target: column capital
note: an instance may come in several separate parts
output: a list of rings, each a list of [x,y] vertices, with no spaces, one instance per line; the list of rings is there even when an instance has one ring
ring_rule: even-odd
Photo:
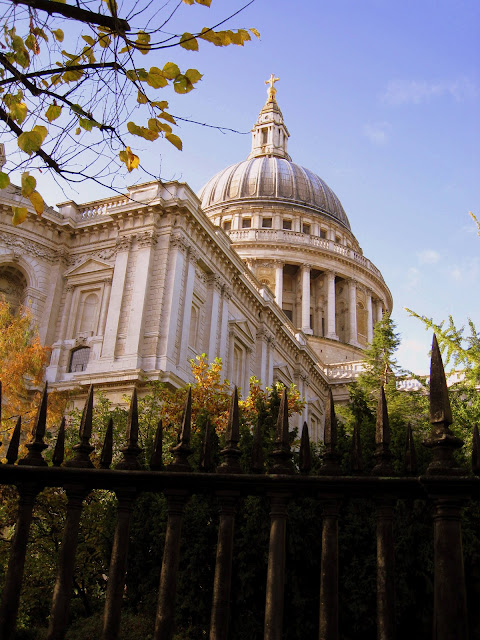
[[[304,263],[306,264],[302,264],[301,269],[302,267],[302,271],[310,271],[312,269],[312,265],[308,263]]]
[[[190,245],[188,243],[185,237],[179,233],[175,233],[170,236],[170,246],[174,247],[185,253],[188,249]]]
[[[337,275],[335,271],[331,270],[325,270],[324,273],[329,279],[334,279],[336,276]]]
[[[132,244],[133,238],[132,234],[128,236],[121,236],[117,238],[116,242],[116,246],[117,252],[124,252],[129,251]]]
[[[145,248],[153,246],[157,243],[157,234],[154,232],[149,232],[147,231],[142,233],[137,236],[137,243],[140,248]]]
[[[188,260],[194,264],[197,264],[199,260],[200,256],[200,255],[196,249],[191,246],[188,247],[188,252],[187,257],[188,255]]]

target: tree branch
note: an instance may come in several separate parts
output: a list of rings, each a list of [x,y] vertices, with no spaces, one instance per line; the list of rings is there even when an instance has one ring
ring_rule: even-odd
[[[57,74],[68,71],[76,71],[90,69],[113,69],[119,71],[123,69],[120,64],[116,62],[105,62],[103,63],[96,63],[72,65],[62,67],[58,67],[41,71],[38,71],[25,74],[21,74],[22,79],[26,79]],[[4,79],[0,81],[0,86],[7,85],[14,81],[17,76],[15,73],[15,76]]]
[[[8,113],[4,111],[2,107],[0,107],[0,120],[3,120],[10,129],[18,137],[23,133],[22,129],[14,122],[13,122]],[[44,161],[46,165],[53,169],[57,173],[61,175],[63,174],[58,164],[46,153],[41,149],[40,149],[34,153]]]
[[[64,15],[64,17],[71,18],[80,22],[99,25],[107,28],[114,32],[125,32],[131,30],[128,22],[115,16],[108,16],[82,9],[76,6],[65,4],[51,0],[10,0],[14,5],[25,5],[37,10],[46,11],[49,15],[56,14]]]

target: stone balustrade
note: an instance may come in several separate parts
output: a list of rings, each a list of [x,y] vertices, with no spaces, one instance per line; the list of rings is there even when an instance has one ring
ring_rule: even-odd
[[[318,236],[298,232],[279,229],[241,229],[239,230],[230,230],[228,234],[232,242],[259,242],[257,241],[269,242],[280,245],[291,244],[303,245],[307,247],[315,247],[325,252],[343,256],[359,264],[371,272],[383,282],[383,278],[378,268],[369,260],[359,253],[348,247],[338,244],[331,240],[324,239]]]

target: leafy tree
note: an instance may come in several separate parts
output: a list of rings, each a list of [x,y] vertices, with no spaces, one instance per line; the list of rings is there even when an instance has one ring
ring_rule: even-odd
[[[172,9],[167,3],[160,8],[146,0],[138,0],[122,5],[113,0],[106,0],[94,10],[90,1],[79,0],[73,5],[62,1],[17,0],[3,3],[3,38],[0,42],[0,115],[4,131],[22,152],[20,161],[15,163],[9,159],[7,172],[0,172],[0,189],[9,185],[9,173],[20,168],[22,195],[30,201],[39,216],[44,210],[43,198],[36,189],[36,178],[30,174],[31,169],[46,170],[70,182],[78,182],[89,179],[112,188],[121,166],[129,172],[139,167],[140,159],[132,149],[137,138],[152,142],[162,137],[181,151],[182,141],[172,128],[181,118],[170,113],[168,101],[158,96],[159,90],[170,86],[178,95],[190,92],[203,76],[195,67],[183,70],[165,54],[175,46],[196,53],[201,43],[208,42],[216,46],[241,45],[259,35],[256,29],[219,29],[232,15],[215,25],[201,28],[194,32],[166,33],[165,28],[182,3]],[[16,205],[13,209],[13,224],[20,224],[27,217],[27,207]],[[184,4],[210,6],[212,0],[182,0]],[[69,20],[67,38],[62,27]],[[149,56],[154,66],[144,64]]]
[[[0,296],[0,380],[2,385],[0,443],[7,440],[16,423],[16,418],[21,414],[23,422],[29,424],[34,413],[39,397],[35,392],[35,387],[41,383],[49,353],[49,349],[41,345],[37,330],[33,323],[32,313],[26,307],[14,313],[6,301]],[[63,407],[62,398],[55,394],[51,398],[51,406],[55,420]],[[0,458],[5,454],[0,445]]]

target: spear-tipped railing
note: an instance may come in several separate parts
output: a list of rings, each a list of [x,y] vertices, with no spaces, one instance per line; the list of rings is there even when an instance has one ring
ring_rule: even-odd
[[[403,458],[396,461],[391,451],[388,409],[383,388],[379,394],[375,439],[374,468],[370,473],[363,461],[360,425],[355,424],[350,447],[340,442],[332,393],[326,397],[324,451],[320,470],[312,473],[312,457],[307,424],[303,424],[295,466],[292,450],[296,435],[290,432],[286,389],[282,394],[273,446],[267,462],[270,471],[265,474],[263,452],[270,447],[259,421],[248,438],[252,456],[241,457],[240,415],[237,389],[232,395],[225,441],[215,473],[212,447],[213,421],[206,419],[199,471],[193,471],[189,461],[191,453],[192,407],[191,389],[187,394],[176,446],[171,449],[173,462],[163,465],[163,424],[159,421],[153,443],[145,448],[150,452],[149,469],[141,458],[137,392],[133,392],[124,447],[120,451],[120,462],[111,464],[119,455],[113,448],[114,424],[110,419],[99,456],[92,453],[94,388],[89,389],[72,458],[65,460],[65,419],[59,427],[50,463],[46,445],[47,387],[43,392],[25,457],[17,461],[22,440],[22,420],[18,418],[6,452],[6,464],[0,464],[0,483],[17,485],[19,491],[18,514],[0,606],[0,639],[13,640],[22,584],[29,531],[37,494],[46,486],[64,487],[67,497],[66,518],[49,623],[48,640],[62,640],[67,630],[81,512],[86,496],[95,488],[115,491],[119,503],[107,584],[102,640],[118,640],[128,555],[132,511],[138,494],[146,490],[165,494],[168,514],[153,639],[172,640],[174,633],[176,590],[185,506],[193,493],[216,497],[219,511],[218,535],[209,640],[228,640],[230,631],[236,509],[246,495],[264,496],[270,504],[270,528],[263,640],[279,640],[284,636],[283,619],[288,505],[306,496],[318,501],[322,510],[322,541],[310,551],[320,556],[319,640],[337,640],[340,635],[338,552],[341,505],[346,497],[365,499],[375,505],[377,554],[377,637],[381,640],[394,640],[395,630],[394,518],[397,500],[406,498],[405,506],[422,499],[433,505],[435,566],[433,640],[467,640],[468,628],[461,534],[461,511],[467,497],[480,498],[480,440],[476,424],[472,430],[472,475],[460,467],[454,454],[463,444],[450,428],[452,416],[440,353],[435,338],[432,349],[431,390],[431,433],[424,444],[433,452],[426,476],[419,476],[413,426],[407,425]],[[343,475],[349,456],[353,475]]]

